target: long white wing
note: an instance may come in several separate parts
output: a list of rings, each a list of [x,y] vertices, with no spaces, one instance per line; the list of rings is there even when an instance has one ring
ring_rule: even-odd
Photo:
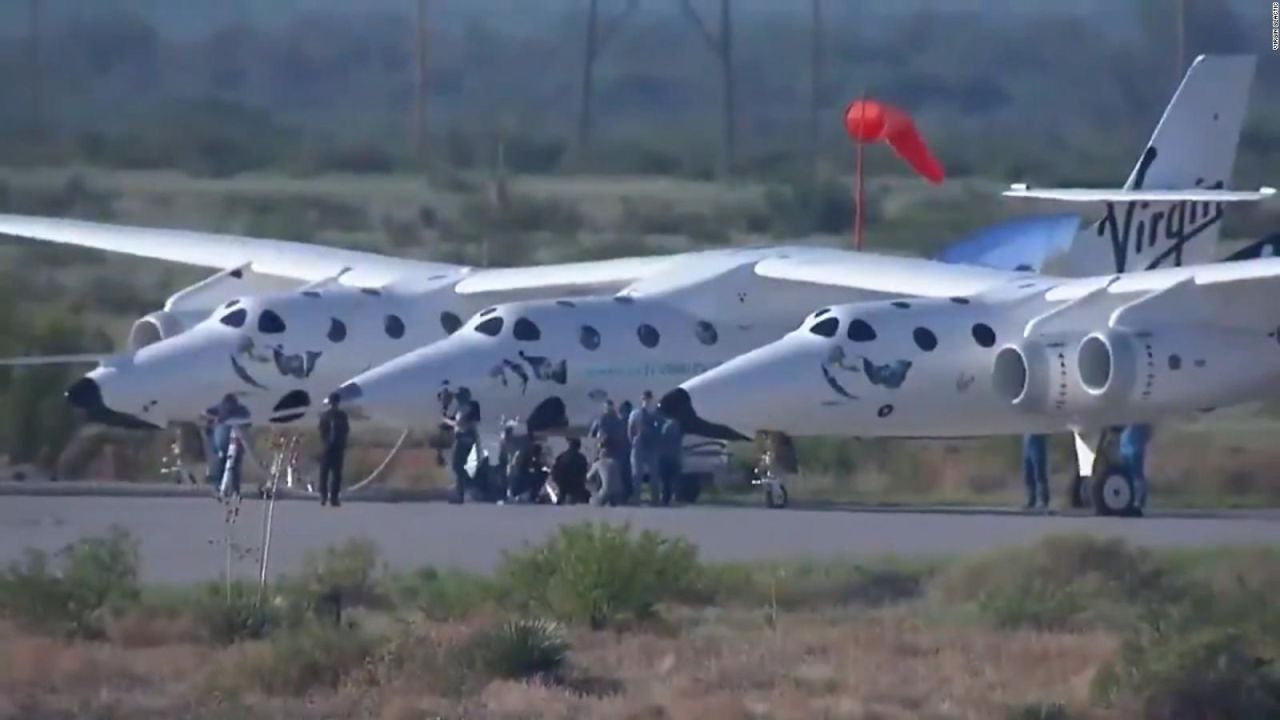
[[[320,280],[350,269],[342,280],[356,285],[379,286],[409,278],[417,278],[462,270],[460,266],[384,256],[379,254],[286,241],[182,230],[126,226],[57,218],[0,214],[0,234],[41,241],[65,244],[210,268],[228,269],[247,265],[259,273],[306,281]]]
[[[784,281],[839,287],[889,294],[929,297],[970,296],[1033,274],[967,265],[951,264],[919,258],[890,256],[833,249],[809,248],[762,260],[756,264],[755,271],[758,276]]]

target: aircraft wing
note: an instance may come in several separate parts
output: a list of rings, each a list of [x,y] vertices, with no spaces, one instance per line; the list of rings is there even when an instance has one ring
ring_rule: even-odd
[[[1068,281],[1048,290],[1045,296],[1049,301],[1068,301],[1054,316],[1051,323],[1041,319],[1039,330],[1071,323],[1076,316],[1095,302],[1113,305],[1117,296],[1125,302],[1110,315],[1109,324],[1113,326],[1145,326],[1198,322],[1226,328],[1247,329],[1276,329],[1277,323],[1274,308],[1280,304],[1280,258],[1271,257],[1184,267],[1175,267],[1145,272]]]
[[[673,262],[673,256],[634,257],[527,267],[479,269],[457,283],[455,289],[458,294],[471,296],[492,293],[518,293],[522,291],[561,292],[568,294],[593,294],[604,291],[613,292],[651,274],[656,270]]]
[[[945,263],[921,258],[892,256],[832,249],[810,249],[763,259],[755,264],[755,272],[759,276],[776,280],[844,288],[896,296],[941,297],[970,296],[1033,274],[967,264]]]
[[[310,282],[332,277],[349,268],[343,282],[366,286],[382,286],[397,280],[460,271],[461,266],[384,256],[379,254],[296,242],[181,230],[116,225],[69,219],[0,214],[0,235],[71,245],[209,268],[228,269],[248,266],[258,273]]]

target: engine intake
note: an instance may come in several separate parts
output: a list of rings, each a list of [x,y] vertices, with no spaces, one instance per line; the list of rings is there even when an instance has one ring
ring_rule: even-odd
[[[135,321],[130,330],[128,338],[128,345],[131,351],[136,351],[165,339],[173,337],[188,329],[187,323],[177,313],[161,310],[149,314]]]

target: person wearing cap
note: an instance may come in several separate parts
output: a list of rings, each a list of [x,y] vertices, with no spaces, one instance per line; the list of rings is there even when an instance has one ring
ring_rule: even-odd
[[[340,408],[340,396],[336,392],[329,395],[327,399],[328,408],[320,414],[319,431],[322,444],[322,451],[319,488],[322,505],[340,506],[339,496],[346,448],[349,436],[349,422],[347,414]]]

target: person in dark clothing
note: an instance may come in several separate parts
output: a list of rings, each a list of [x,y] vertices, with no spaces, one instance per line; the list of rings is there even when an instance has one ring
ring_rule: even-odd
[[[658,464],[659,468],[658,472],[661,485],[661,504],[668,507],[671,503],[676,485],[682,473],[683,449],[683,433],[678,421],[672,417],[664,417],[660,429],[660,447]]]
[[[454,445],[451,458],[451,468],[455,477],[455,496],[449,500],[453,503],[462,503],[472,480],[466,468],[467,461],[478,439],[478,427],[480,420],[479,406],[473,401],[469,388],[463,387],[457,390],[453,397],[455,409],[451,417],[446,417],[445,421],[454,431]]]
[[[517,452],[513,460],[513,468],[509,491],[512,501],[519,502],[535,502],[546,480],[546,472],[542,459],[543,449],[540,443],[531,440]]]
[[[590,495],[586,486],[586,481],[589,465],[585,456],[581,451],[581,441],[576,438],[571,438],[567,449],[556,457],[551,470],[551,477],[560,491],[561,504],[589,503]]]
[[[319,488],[322,505],[340,506],[339,494],[341,487],[345,452],[349,436],[349,422],[347,414],[340,407],[340,396],[336,393],[331,393],[327,400],[328,408],[321,414],[319,422],[319,431],[322,444],[322,453]]]

